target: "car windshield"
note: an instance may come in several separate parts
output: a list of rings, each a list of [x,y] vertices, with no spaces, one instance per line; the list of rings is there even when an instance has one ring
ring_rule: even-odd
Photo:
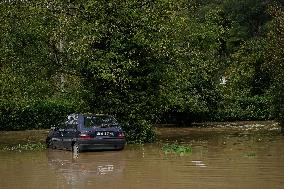
[[[88,116],[84,117],[84,121],[85,125],[84,123],[85,128],[98,127],[110,127],[118,124],[117,123],[117,122],[115,118],[111,116],[107,115],[96,115],[94,116]]]

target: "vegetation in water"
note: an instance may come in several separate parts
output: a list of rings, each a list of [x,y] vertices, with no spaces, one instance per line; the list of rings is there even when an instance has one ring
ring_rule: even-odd
[[[256,153],[254,152],[247,152],[249,153],[245,153],[244,156],[250,158],[255,158],[256,157]]]
[[[169,153],[177,154],[181,155],[186,154],[191,154],[192,152],[192,147],[190,146],[181,145],[177,144],[167,144],[163,145],[162,149],[166,154]]]
[[[0,1],[0,91],[0,130],[19,130],[48,128],[63,121],[67,114],[75,112],[87,112],[112,114],[125,124],[125,131],[130,141],[149,142],[155,139],[152,125],[156,123],[168,123],[189,124],[194,121],[264,120],[278,118],[283,124],[284,116],[284,68],[283,64],[284,34],[284,1],[246,0],[166,0],[160,1],[138,0],[122,0],[48,1],[44,0],[12,1]]]
[[[2,151],[20,151],[18,152],[25,151],[37,151],[44,150],[46,149],[46,145],[41,143],[29,143],[25,144],[20,144],[12,146],[6,146],[2,148]]]

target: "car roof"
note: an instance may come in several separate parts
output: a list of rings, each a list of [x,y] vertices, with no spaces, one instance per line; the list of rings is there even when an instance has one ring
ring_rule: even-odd
[[[87,116],[112,116],[108,114],[103,114],[89,113],[74,113],[72,114],[67,115],[70,116],[80,116],[78,115]]]

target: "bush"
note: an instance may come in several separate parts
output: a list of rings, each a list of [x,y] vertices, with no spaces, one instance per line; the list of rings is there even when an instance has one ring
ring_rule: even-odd
[[[128,142],[133,143],[139,143],[152,142],[155,140],[156,136],[153,128],[151,124],[147,121],[143,119],[133,119],[128,123],[124,124],[123,128],[126,134],[126,138]]]
[[[272,119],[273,117],[271,113],[272,106],[271,99],[270,97],[264,96],[254,96],[252,97],[241,97],[229,98],[222,101],[219,105],[215,120],[222,121],[229,121],[254,120],[265,120]]]

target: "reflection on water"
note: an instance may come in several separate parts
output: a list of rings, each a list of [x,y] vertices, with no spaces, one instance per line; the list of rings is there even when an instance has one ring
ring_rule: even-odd
[[[74,158],[74,155],[70,152],[66,151],[52,150],[48,150],[46,153],[49,167],[60,177],[63,176],[67,183],[75,188],[76,186],[81,187],[88,184],[89,180],[94,179],[102,179],[107,180],[105,179],[111,180],[116,179],[120,177],[123,171],[125,162],[121,156],[122,154],[115,152],[110,152],[88,153],[82,153]]]
[[[204,161],[198,160],[192,160],[191,162],[195,164],[196,166],[201,167],[206,167],[208,166],[204,163],[202,162]]]
[[[69,151],[49,150],[38,152],[0,152],[0,178],[1,188],[9,189],[24,188],[30,189],[37,188],[56,188],[60,189],[79,188],[122,188],[137,189],[154,188],[158,189],[173,188],[197,188],[201,189],[214,188],[277,188],[283,188],[284,184],[284,136],[280,134],[279,128],[275,125],[262,125],[258,123],[250,126],[245,124],[241,125],[231,125],[199,126],[191,128],[176,128],[170,127],[157,129],[161,143],[142,145],[129,145],[122,151],[93,152],[81,153],[76,157]],[[176,142],[192,145],[193,150],[192,154],[184,155],[166,154],[161,151],[162,143]]]
[[[114,165],[106,165],[102,166],[98,166],[98,174],[103,175],[105,175],[106,174],[114,171]]]

